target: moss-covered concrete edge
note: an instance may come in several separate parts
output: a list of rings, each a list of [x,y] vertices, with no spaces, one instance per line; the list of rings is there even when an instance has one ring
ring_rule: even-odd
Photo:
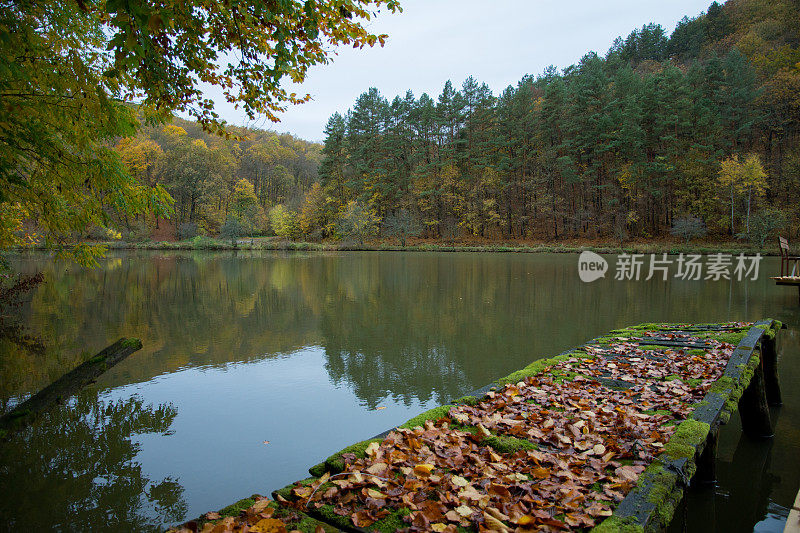
[[[371,443],[375,442],[379,443],[383,442],[383,437],[373,437],[353,444],[331,455],[322,462],[309,468],[309,473],[318,477],[324,474],[326,471],[332,474],[340,473],[344,470],[345,464],[343,454],[353,453],[357,458],[362,459],[366,456],[365,453],[366,449]],[[446,404],[448,405],[438,406],[424,412],[410,419],[397,427],[411,429],[415,427],[423,426],[427,420],[435,421],[446,416],[453,404]]]
[[[350,517],[336,514],[333,506],[326,504],[318,508],[312,504],[304,511],[310,519],[317,520],[334,528],[351,531],[360,531],[361,529],[355,526]],[[369,531],[392,532],[409,526],[402,519],[411,512],[409,508],[392,509],[389,515],[369,526]],[[276,490],[272,494],[278,505],[283,501],[291,501],[295,500],[291,490],[299,486],[306,486],[318,481],[318,477],[312,477],[291,484]],[[323,491],[334,485],[328,482],[318,487],[317,492]]]
[[[629,493],[625,500],[627,507],[619,506],[613,515],[591,530],[594,533],[630,533],[656,529],[663,529],[668,526],[683,495],[683,487],[694,474],[696,470],[696,460],[700,453],[710,431],[710,424],[692,419],[685,419],[678,427],[662,453],[651,463],[639,477],[636,487]],[[641,524],[640,517],[655,517],[655,522],[647,519],[645,524]]]
[[[592,358],[593,356],[578,348],[568,352],[549,358],[537,360],[523,368],[495,381],[497,385],[513,384],[542,373],[547,370],[563,362],[573,359],[579,359]]]
[[[760,363],[760,356],[755,351],[755,345],[771,331],[777,332],[782,326],[780,322],[770,319],[765,319],[745,330],[734,332],[713,332],[705,336],[728,342],[735,339],[730,335],[735,335],[737,349],[750,350],[747,362],[738,365],[732,369],[728,367],[721,377],[712,384],[705,399],[697,404],[688,418],[679,424],[663,451],[640,475],[636,485],[611,516],[592,529],[592,533],[630,533],[664,529],[668,526],[683,495],[683,487],[695,474],[697,467],[697,459],[701,454],[713,426],[726,423],[738,407],[738,402],[753,377],[755,369]],[[713,394],[720,397],[721,410],[709,421],[697,420]],[[751,339],[754,328],[762,329],[763,333]],[[647,519],[652,516],[656,521]]]
[[[334,533],[340,530],[326,523],[316,519],[307,514],[295,509],[290,509],[282,506],[277,502],[273,500],[267,504],[267,508],[273,509],[272,517],[283,521],[289,531],[297,530],[306,533],[315,533],[318,527],[322,527],[326,533]],[[253,506],[259,498],[264,498],[258,494],[254,494],[247,498],[244,498],[218,511],[220,518],[213,520],[206,519],[204,515],[183,523],[195,522],[199,527],[206,523],[216,523],[227,517],[239,517],[243,511]],[[169,531],[181,528],[171,528]]]
[[[324,505],[319,508],[313,508],[308,511],[309,515],[343,530],[352,531],[363,531],[362,529],[355,527],[349,516],[342,516],[334,512],[334,507],[330,505]],[[392,533],[400,529],[408,528],[408,524],[403,521],[403,517],[410,514],[411,510],[405,507],[391,510],[390,514],[370,525],[368,529],[370,532],[374,531],[378,531],[382,533]]]

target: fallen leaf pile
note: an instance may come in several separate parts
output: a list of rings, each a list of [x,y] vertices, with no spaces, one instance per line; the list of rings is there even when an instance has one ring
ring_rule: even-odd
[[[646,466],[659,454],[681,420],[685,419],[713,382],[720,377],[734,348],[731,344],[686,333],[647,332],[642,340],[621,337],[610,344],[585,346],[586,356],[576,356],[557,364],[541,374],[490,392],[476,405],[455,405],[447,416],[414,429],[396,429],[380,443],[371,443],[364,459],[345,453],[346,474],[331,477],[327,474],[310,485],[297,485],[292,491],[292,500],[281,502],[303,511],[314,511],[328,505],[338,515],[350,517],[354,526],[366,529],[400,509],[408,531],[455,532],[458,526],[477,531],[551,531],[588,528],[601,522],[629,492]],[[534,443],[536,448],[501,454],[483,442],[490,437],[508,437]],[[658,340],[689,345],[641,350],[640,344],[658,344]]]

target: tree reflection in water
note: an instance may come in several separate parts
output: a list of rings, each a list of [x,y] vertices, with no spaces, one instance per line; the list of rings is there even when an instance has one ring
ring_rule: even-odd
[[[96,390],[85,390],[63,406],[42,415],[35,424],[0,443],[0,529],[19,531],[50,530],[80,531],[97,530],[113,530],[138,531],[159,529],[163,524],[180,522],[185,517],[187,508],[183,496],[183,487],[174,479],[166,478],[158,482],[148,479],[136,459],[140,445],[133,440],[136,435],[167,432],[178,412],[172,404],[147,405],[138,397],[114,401],[103,399]]]

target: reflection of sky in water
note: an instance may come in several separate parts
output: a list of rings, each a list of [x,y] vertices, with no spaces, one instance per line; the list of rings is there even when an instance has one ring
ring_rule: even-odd
[[[37,359],[0,347],[0,396],[37,389],[79,363],[82,349],[93,353],[122,336],[141,337],[145,347],[105,374],[96,384],[104,400],[140,398],[148,405],[173,404],[178,415],[166,430],[132,436],[141,449],[134,455],[143,477],[156,483],[169,476],[180,484],[189,519],[257,492],[263,494],[305,476],[307,468],[342,447],[385,430],[429,408],[459,396],[542,357],[553,355],[616,327],[643,322],[749,320],[770,316],[798,325],[797,291],[774,286],[765,276],[778,268],[777,258],[765,258],[758,282],[616,281],[611,275],[587,285],[577,279],[577,254],[355,253],[342,254],[152,253],[115,254],[104,269],[68,269],[35,256],[15,259],[23,270],[44,269],[49,278],[24,307],[32,329],[53,347],[47,358]],[[800,332],[784,330],[781,372],[785,404],[776,415],[776,438],[770,446],[741,444],[738,421],[733,419],[721,436],[719,497],[712,491],[690,494],[688,531],[731,531],[773,527],[784,508],[793,502],[800,474]],[[733,462],[760,467],[738,476],[722,471]],[[56,445],[80,448],[80,442],[60,442]],[[107,486],[102,473],[97,474],[97,487]]]
[[[414,402],[410,405],[387,398],[380,404],[387,409],[369,410],[350,388],[333,385],[326,371],[324,353],[320,347],[311,347],[283,356],[253,363],[229,364],[222,368],[191,368],[160,376],[148,382],[118,387],[107,393],[110,398],[125,398],[135,393],[153,402],[174,402],[179,412],[170,428],[170,435],[142,435],[135,438],[143,447],[137,458],[150,478],[159,478],[179,472],[178,480],[184,488],[190,518],[254,493],[266,494],[297,479],[311,466],[354,441],[370,437],[436,404]],[[226,494],[230,501],[220,501],[220,494]]]
[[[790,510],[770,501],[768,505],[767,516],[753,527],[753,531],[757,533],[783,533],[786,523],[787,518]]]

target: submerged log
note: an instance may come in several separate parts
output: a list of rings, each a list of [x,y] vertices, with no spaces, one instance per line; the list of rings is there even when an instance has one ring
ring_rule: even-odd
[[[129,355],[141,349],[142,345],[140,339],[122,338],[46,387],[16,407],[10,412],[0,418],[0,437],[9,431],[18,430],[30,424],[38,414],[56,404],[62,403],[109,369],[123,360]]]

